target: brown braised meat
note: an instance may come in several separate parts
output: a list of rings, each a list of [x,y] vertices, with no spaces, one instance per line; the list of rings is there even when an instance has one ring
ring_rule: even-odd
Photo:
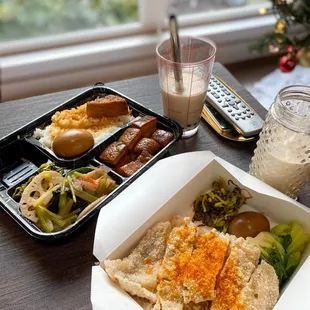
[[[138,157],[136,161],[137,162],[139,162],[143,164],[147,163],[148,161],[152,159],[153,156],[147,151],[145,150],[143,150],[141,154]]]
[[[125,158],[128,153],[128,150],[126,144],[119,142],[113,142],[101,153],[100,158],[103,161],[107,163],[113,165],[111,166],[116,166],[121,160]]]
[[[119,139],[119,142],[121,142],[127,145],[127,147],[129,150],[133,150],[134,147],[141,138],[141,130],[137,128],[127,128],[124,132]]]
[[[96,118],[104,116],[107,117],[113,117],[121,115],[125,115],[128,114],[128,106],[127,101],[123,98],[119,96],[113,95],[107,95],[107,96],[103,98],[99,98],[95,100],[87,102],[86,106],[86,110],[88,117],[96,117]]]
[[[137,161],[133,161],[125,165],[118,169],[118,171],[121,175],[125,177],[129,177],[142,167],[144,165],[141,162]]]
[[[118,173],[119,171],[119,169],[123,166],[127,164],[133,160],[131,157],[131,154],[130,153],[120,159],[116,166],[115,165],[115,169]]]
[[[134,149],[134,152],[137,154],[141,154],[143,150],[144,150],[153,155],[160,149],[160,145],[154,140],[149,138],[142,138],[136,145]]]
[[[147,115],[133,122],[132,127],[140,129],[143,137],[150,137],[152,134],[156,129],[157,121],[156,117],[150,116],[151,115]]]
[[[157,129],[152,135],[151,138],[157,142],[163,147],[167,145],[172,141],[174,136],[173,133],[169,132],[166,131],[161,129]]]

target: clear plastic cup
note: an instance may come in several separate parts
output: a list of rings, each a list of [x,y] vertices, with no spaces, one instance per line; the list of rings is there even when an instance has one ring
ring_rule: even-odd
[[[171,41],[168,39],[159,44],[156,49],[160,85],[162,95],[163,111],[164,115],[179,123],[183,130],[183,138],[191,137],[197,132],[205,99],[206,93],[211,75],[216,52],[216,45],[210,40],[191,37],[180,37],[180,45],[181,63],[177,63],[172,60]],[[178,73],[181,73],[180,78]]]

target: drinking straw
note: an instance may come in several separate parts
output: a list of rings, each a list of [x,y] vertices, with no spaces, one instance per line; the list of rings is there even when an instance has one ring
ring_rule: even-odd
[[[183,80],[181,67],[179,64],[181,64],[180,43],[179,41],[178,28],[177,20],[175,15],[171,14],[169,17],[169,22],[170,36],[172,55],[173,62],[178,63],[173,65],[174,77],[175,77],[176,85],[176,89],[178,93],[183,93],[184,89],[183,84]]]

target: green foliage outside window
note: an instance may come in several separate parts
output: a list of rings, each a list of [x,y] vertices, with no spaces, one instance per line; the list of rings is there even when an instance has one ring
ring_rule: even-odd
[[[88,29],[105,26],[111,26],[133,22],[138,20],[138,7],[137,0],[0,0],[0,41],[20,39],[45,35],[57,34],[84,29]]]

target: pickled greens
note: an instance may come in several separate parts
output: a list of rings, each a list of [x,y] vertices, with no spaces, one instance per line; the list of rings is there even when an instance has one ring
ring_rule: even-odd
[[[241,189],[231,181],[227,182],[220,176],[218,181],[213,182],[212,186],[212,190],[207,193],[196,198],[193,204],[194,215],[193,220],[196,221],[200,221],[204,224],[208,226],[213,227],[220,231],[227,232],[228,226],[231,220],[237,215],[240,208],[243,204],[245,204],[248,197],[246,197],[241,193]],[[232,184],[231,190],[228,185],[228,184]]]

